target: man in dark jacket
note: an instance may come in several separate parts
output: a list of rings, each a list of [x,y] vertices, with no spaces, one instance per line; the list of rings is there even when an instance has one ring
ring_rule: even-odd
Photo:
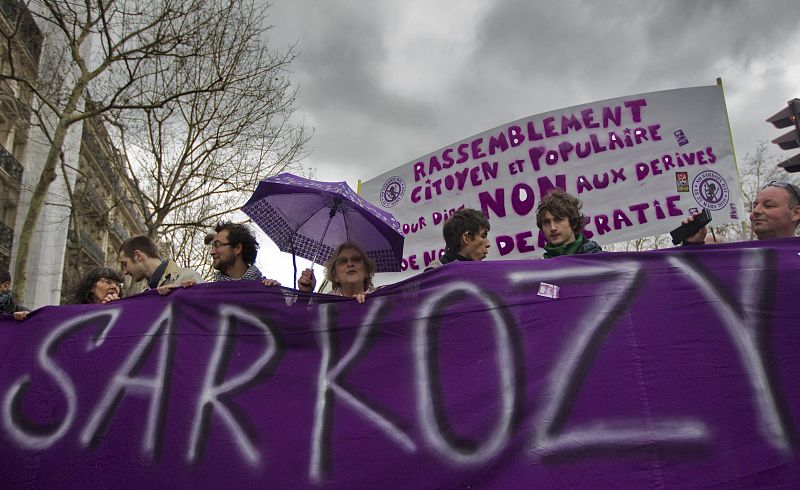
[[[445,252],[439,259],[430,263],[426,270],[431,269],[450,262],[459,261],[482,261],[486,256],[491,245],[488,236],[490,225],[488,219],[478,210],[466,208],[455,212],[443,225],[443,237],[445,241]]]
[[[583,234],[584,217],[581,212],[582,203],[579,199],[559,189],[555,189],[542,199],[537,210],[537,226],[545,236],[546,241],[544,258],[551,258],[564,255],[575,255],[602,252],[601,248],[596,242],[586,239]]]
[[[3,268],[0,268],[0,314],[14,314],[14,317],[19,320],[23,319],[28,315],[28,310],[17,303],[13,297],[12,292],[12,288],[11,277],[9,271]]]

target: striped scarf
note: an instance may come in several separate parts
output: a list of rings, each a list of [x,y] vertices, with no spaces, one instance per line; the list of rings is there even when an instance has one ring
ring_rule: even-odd
[[[215,282],[225,281],[248,280],[255,280],[260,281],[264,278],[260,270],[253,263],[247,270],[243,276],[239,278],[234,278],[226,275],[220,271],[217,271],[215,279]]]

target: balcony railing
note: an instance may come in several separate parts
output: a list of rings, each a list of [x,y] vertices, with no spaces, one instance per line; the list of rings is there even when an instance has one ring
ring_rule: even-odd
[[[81,232],[80,235],[80,244],[83,250],[89,255],[93,258],[98,265],[103,265],[105,262],[105,253],[100,247],[88,234]]]
[[[129,236],[129,234],[124,228],[118,219],[115,219],[112,224],[111,231],[122,241],[126,240]]]
[[[141,224],[144,225],[144,219],[139,211],[133,204],[127,196],[124,196],[119,198],[125,208],[133,219],[139,223],[143,223]]]
[[[3,95],[2,100],[3,106],[2,110],[6,112],[6,119],[12,119],[20,127],[25,128],[30,120],[30,108],[25,105],[22,100],[20,100],[16,86],[17,82],[9,80],[0,80],[0,94]]]
[[[10,153],[0,144],[0,168],[1,168],[12,177],[12,179],[18,183],[21,183],[22,176],[24,168],[14,157],[11,153]],[[1,4],[3,0],[0,0]]]
[[[13,243],[13,238],[14,230],[4,222],[0,222],[0,249],[6,254],[10,255]]]
[[[86,182],[83,187],[83,201],[96,209],[101,216],[105,216],[109,210],[108,205],[95,186],[88,182]]]
[[[38,64],[42,48],[43,37],[31,13],[20,0],[0,0],[0,9],[12,26],[16,26],[19,22],[19,31],[20,39],[30,55],[36,66]]]

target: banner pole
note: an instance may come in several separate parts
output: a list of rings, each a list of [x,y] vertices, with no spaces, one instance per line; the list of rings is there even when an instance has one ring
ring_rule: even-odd
[[[725,110],[726,120],[728,127],[731,145],[731,148],[734,160],[734,164],[736,169],[739,186],[740,196],[744,196],[741,173],[739,168],[734,146],[731,126],[725,96],[723,83],[721,77],[717,77],[716,82],[722,92],[723,106]],[[740,227],[740,239],[743,241],[747,239],[746,234],[745,220],[741,217],[739,221]],[[743,203],[745,207],[742,211],[743,216],[747,205]]]

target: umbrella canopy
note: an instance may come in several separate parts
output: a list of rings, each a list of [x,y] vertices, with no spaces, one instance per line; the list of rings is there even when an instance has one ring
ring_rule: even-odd
[[[381,210],[358,195],[344,182],[323,182],[306,179],[286,172],[261,181],[255,192],[242,209],[275,243],[280,250],[323,264],[330,259],[335,248],[347,241],[358,243],[376,264],[376,272],[393,272],[400,271],[404,238],[402,234],[400,225],[391,213]]]

